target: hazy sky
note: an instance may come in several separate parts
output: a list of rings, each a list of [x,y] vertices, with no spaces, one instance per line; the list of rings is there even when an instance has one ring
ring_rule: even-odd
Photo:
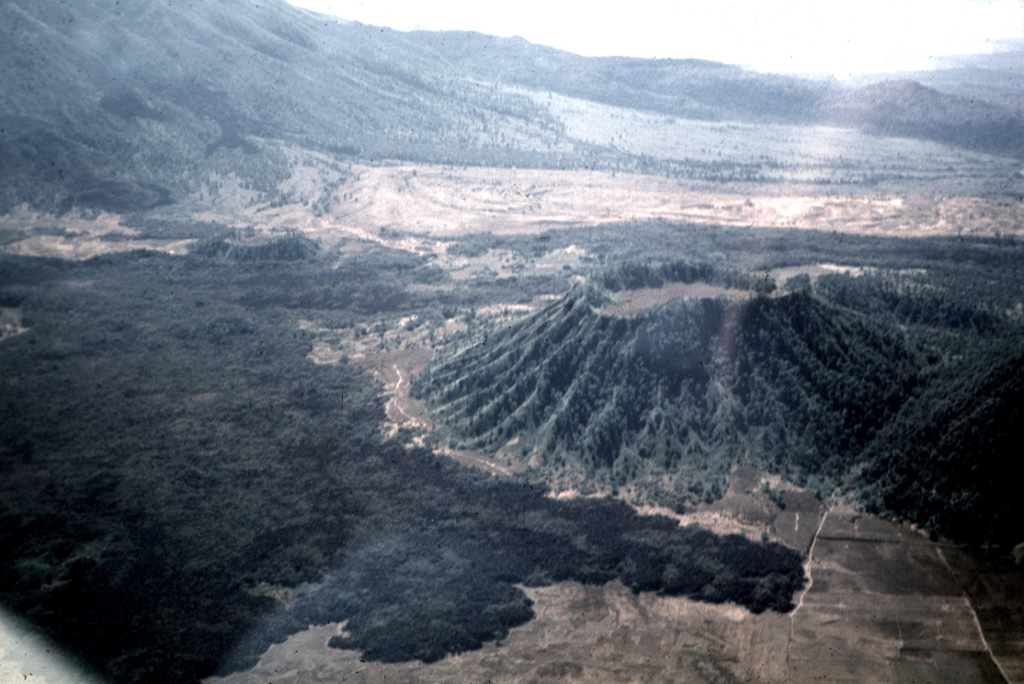
[[[1024,0],[718,0],[693,0],[685,3],[660,0],[633,0],[610,3],[563,2],[558,0],[518,0],[490,3],[473,0],[292,0],[295,4],[348,19],[405,30],[416,28],[473,30],[504,36],[520,35],[528,40],[587,55],[624,55],[650,57],[695,57],[747,66],[758,70],[791,73],[828,73],[842,77],[869,72],[927,69],[933,56],[991,52],[1002,41],[1024,37]]]

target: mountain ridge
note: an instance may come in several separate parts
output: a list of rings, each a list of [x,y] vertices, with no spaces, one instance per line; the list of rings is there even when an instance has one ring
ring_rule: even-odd
[[[274,197],[292,168],[285,151],[293,147],[326,154],[340,163],[400,160],[447,164],[549,168],[615,168],[630,157],[612,146],[584,142],[567,134],[564,123],[539,99],[521,91],[551,92],[641,110],[702,120],[848,126],[878,134],[914,137],[1024,159],[1024,119],[999,106],[968,101],[919,86],[875,86],[853,91],[795,77],[762,74],[708,61],[584,57],[523,41],[464,32],[408,33],[329,18],[273,0],[257,4],[240,0],[223,3],[109,5],[93,0],[73,4],[15,0],[0,7],[0,17],[10,28],[0,52],[5,78],[0,87],[0,179],[0,211],[25,203],[37,209],[62,212],[74,207],[127,212],[179,202],[230,173],[255,190]],[[646,169],[649,161],[638,157],[632,168]]]

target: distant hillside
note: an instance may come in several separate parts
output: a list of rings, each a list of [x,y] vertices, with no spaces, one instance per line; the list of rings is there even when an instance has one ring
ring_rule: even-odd
[[[884,81],[861,88],[847,88],[805,79],[747,71],[735,66],[700,60],[610,58],[589,58],[529,43],[520,38],[505,39],[471,32],[411,32],[410,39],[434,48],[459,69],[485,80],[514,84],[531,90],[548,91],[597,102],[697,119],[796,124],[828,124],[856,128],[883,135],[925,139],[984,152],[1024,158],[1024,119],[1020,110],[995,104],[964,95],[974,74],[959,69],[960,87],[942,92],[913,81]],[[952,84],[937,72],[928,75],[938,83]]]
[[[757,73],[721,63],[692,59],[649,59],[614,57],[585,57],[548,47],[532,44],[520,38],[503,38],[471,32],[421,32],[409,33],[411,40],[436,50],[458,69],[482,80],[506,83],[537,91],[549,91],[592,101],[698,119],[798,123],[814,120],[827,90],[823,84],[791,77]]]
[[[556,142],[567,153],[574,147],[559,134],[557,122],[529,99],[471,82],[398,32],[334,20],[279,2],[125,3],[18,0],[0,5],[0,22],[10,28],[0,46],[0,103],[0,211],[22,200],[41,207],[61,209],[76,205],[123,211],[161,204],[198,187],[210,174],[235,174],[254,189],[272,193],[291,168],[279,145],[296,145],[344,159],[401,159],[464,164],[495,163],[543,166]]]
[[[1020,113],[1024,112],[1024,44],[1019,42],[1011,49],[992,53],[948,58],[941,61],[939,68],[927,71],[910,73],[903,76],[941,91],[974,100],[984,100],[1001,105]]]
[[[926,139],[987,153],[1024,158],[1024,118],[1008,109],[983,101],[955,95],[948,95],[913,81],[885,81],[858,88],[831,92],[823,107],[822,118],[829,123],[863,129],[880,135]]]
[[[0,21],[9,29],[0,47],[0,212],[23,202],[51,212],[77,207],[125,212],[168,204],[233,177],[242,188],[274,198],[297,162],[289,153],[296,149],[315,152],[337,162],[399,160],[449,164],[563,168],[633,168],[664,174],[670,166],[622,163],[635,158],[611,146],[587,143],[567,135],[565,124],[531,90],[692,119],[802,125],[832,123],[882,134],[922,138],[1007,156],[1024,157],[1024,125],[1020,115],[911,84],[883,84],[851,92],[814,81],[757,73],[707,61],[587,58],[515,39],[454,32],[402,32],[332,19],[275,0],[178,3],[111,3],[98,0],[12,0],[0,6]]]

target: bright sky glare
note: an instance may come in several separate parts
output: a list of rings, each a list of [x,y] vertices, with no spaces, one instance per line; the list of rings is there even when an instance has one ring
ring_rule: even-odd
[[[693,0],[684,3],[648,0],[608,3],[592,3],[536,0],[490,3],[468,0],[290,0],[295,4],[346,19],[398,29],[471,30],[503,36],[519,35],[534,42],[585,55],[618,55],[665,58],[695,57],[745,66],[756,70],[782,73],[829,74],[842,78],[858,74],[925,69],[932,67],[932,57],[993,52],[1001,42],[1024,37],[1024,0],[844,0]]]

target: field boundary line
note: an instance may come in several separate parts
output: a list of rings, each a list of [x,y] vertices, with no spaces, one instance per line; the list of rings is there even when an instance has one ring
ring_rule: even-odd
[[[999,660],[994,654],[986,638],[981,624],[976,611],[966,591],[963,591],[963,598],[967,606],[970,611],[979,635],[981,641],[984,648],[1007,684],[1014,684],[1014,681],[1010,679]],[[956,573],[946,558],[941,547],[936,546],[936,553],[955,579],[956,579]]]
[[[786,660],[789,661],[789,651],[794,639],[796,614],[802,606],[806,595],[809,591],[813,584],[813,575],[811,571],[814,550],[817,540],[827,518],[829,510],[826,508],[822,515],[821,519],[812,539],[808,552],[807,560],[804,565],[804,571],[808,578],[808,582],[806,587],[802,591],[796,605],[791,614],[791,620],[789,641],[786,651]]]

